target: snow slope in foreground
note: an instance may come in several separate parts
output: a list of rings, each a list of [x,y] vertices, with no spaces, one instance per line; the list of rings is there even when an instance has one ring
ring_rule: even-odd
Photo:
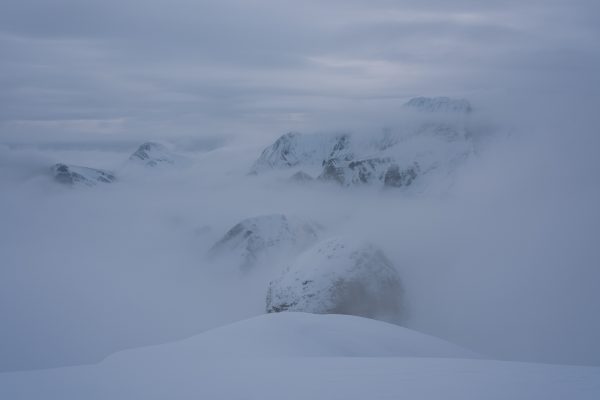
[[[106,359],[105,363],[111,364],[154,361],[163,362],[167,360],[193,363],[204,358],[289,357],[452,357],[468,358],[478,357],[476,354],[440,339],[420,333],[395,325],[370,319],[346,315],[323,315],[295,312],[284,312],[263,315],[211,330],[183,341],[162,345],[121,352]]]
[[[207,332],[180,342],[118,353],[97,365],[25,372],[0,374],[0,398],[13,399],[362,399],[398,398],[425,399],[595,399],[600,398],[600,368],[517,363],[475,359],[473,354],[441,340],[386,323],[352,316],[280,313],[257,317]]]

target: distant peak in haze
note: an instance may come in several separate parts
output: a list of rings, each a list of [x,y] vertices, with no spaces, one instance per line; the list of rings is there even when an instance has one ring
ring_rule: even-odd
[[[270,146],[265,149],[252,167],[250,173],[256,173],[261,172],[266,170],[288,168],[306,164],[320,165],[336,145],[338,138],[334,135],[309,135],[296,132],[290,132],[281,136]]]
[[[464,99],[454,99],[447,97],[415,97],[408,101],[405,106],[421,111],[428,112],[447,112],[468,113],[472,111],[469,101]]]
[[[282,135],[272,144],[264,149],[251,168],[250,173],[255,174],[276,170],[293,169],[295,174],[291,180],[306,182],[313,180],[335,183],[345,187],[366,185],[422,192],[436,182],[451,181],[457,167],[474,153],[476,144],[473,137],[483,134],[484,129],[470,129],[468,122],[471,105],[467,100],[444,97],[415,97],[403,105],[422,114],[415,118],[406,117],[411,123],[364,135],[355,133],[326,133],[304,134],[293,132]],[[445,182],[438,187],[448,186]]]
[[[116,179],[114,174],[110,172],[98,169],[64,164],[62,163],[57,163],[51,168],[54,178],[57,182],[68,185],[80,185],[93,186],[99,183],[113,183]]]
[[[315,244],[319,238],[322,229],[318,223],[293,216],[288,216],[281,214],[269,214],[244,219],[230,229],[209,251],[211,257],[227,258],[239,265],[241,269],[246,270],[259,264],[270,256],[278,254],[296,254]]]
[[[173,164],[174,162],[174,157],[167,148],[167,147],[159,143],[153,142],[146,142],[139,146],[137,150],[130,156],[130,160],[143,163],[144,164],[152,167],[162,163]]]

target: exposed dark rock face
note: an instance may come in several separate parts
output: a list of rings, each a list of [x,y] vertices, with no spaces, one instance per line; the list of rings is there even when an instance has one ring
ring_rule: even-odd
[[[323,314],[332,313],[346,314],[397,321],[401,316],[401,305],[402,287],[400,278],[396,270],[381,250],[372,245],[363,243],[358,244],[335,238],[320,243],[303,253],[284,273],[280,278],[270,283],[266,298],[266,312],[297,311]]]
[[[392,159],[384,158],[373,158],[357,161],[353,161],[348,164],[348,167],[352,173],[352,178],[351,183],[356,184],[365,184],[383,180],[383,174],[382,167],[388,166]]]
[[[345,186],[367,184],[371,184],[376,182],[383,181],[385,172],[387,167],[393,160],[389,158],[374,158],[351,161],[350,162],[334,158],[327,160],[324,164],[323,170],[318,179],[324,181],[332,181]]]
[[[345,177],[344,166],[338,165],[343,163],[340,160],[333,158],[323,162],[323,170],[318,179],[322,181],[330,181],[338,183],[342,185],[345,183]]]
[[[71,185],[80,185],[93,186],[99,183],[113,183],[116,179],[114,174],[110,172],[98,169],[64,164],[59,163],[53,166],[51,170],[55,180],[56,181],[62,184]]]
[[[398,164],[392,164],[388,169],[385,174],[384,179],[384,185],[387,187],[403,187],[411,185],[418,175],[419,171],[419,166],[416,162],[413,166],[406,169],[401,170]]]

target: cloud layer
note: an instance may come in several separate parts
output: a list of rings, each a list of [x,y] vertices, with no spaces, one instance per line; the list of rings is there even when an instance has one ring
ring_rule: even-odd
[[[367,119],[385,120],[393,117],[394,111],[408,96],[445,94],[488,99],[516,91],[553,92],[575,87],[588,90],[599,78],[591,78],[598,65],[598,2],[578,0],[574,1],[429,1],[225,1],[157,0],[143,1],[7,0],[0,16],[0,46],[3,56],[0,65],[0,135],[9,136],[66,134],[156,134],[160,135],[269,132],[270,136],[287,129],[319,129],[326,125],[343,126]]]

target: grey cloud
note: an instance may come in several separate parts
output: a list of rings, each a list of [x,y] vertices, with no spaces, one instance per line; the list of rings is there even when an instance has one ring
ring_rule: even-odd
[[[0,46],[3,56],[0,66],[0,135],[26,133],[32,120],[31,130],[44,131],[43,121],[125,121],[117,130],[124,134],[138,134],[151,128],[169,134],[200,132],[210,126],[219,131],[235,130],[244,125],[250,131],[268,130],[272,135],[291,128],[314,129],[324,122],[341,125],[349,123],[337,110],[349,109],[352,116],[364,110],[363,120],[369,118],[369,109],[397,107],[405,97],[423,94],[445,94],[476,97],[483,93],[516,90],[524,85],[541,92],[554,82],[577,81],[570,84],[590,88],[599,59],[595,46],[598,30],[594,13],[599,8],[593,1],[452,1],[309,1],[303,2],[256,0],[252,1],[109,1],[13,1],[4,2],[0,22]],[[52,123],[46,129],[52,134]]]

